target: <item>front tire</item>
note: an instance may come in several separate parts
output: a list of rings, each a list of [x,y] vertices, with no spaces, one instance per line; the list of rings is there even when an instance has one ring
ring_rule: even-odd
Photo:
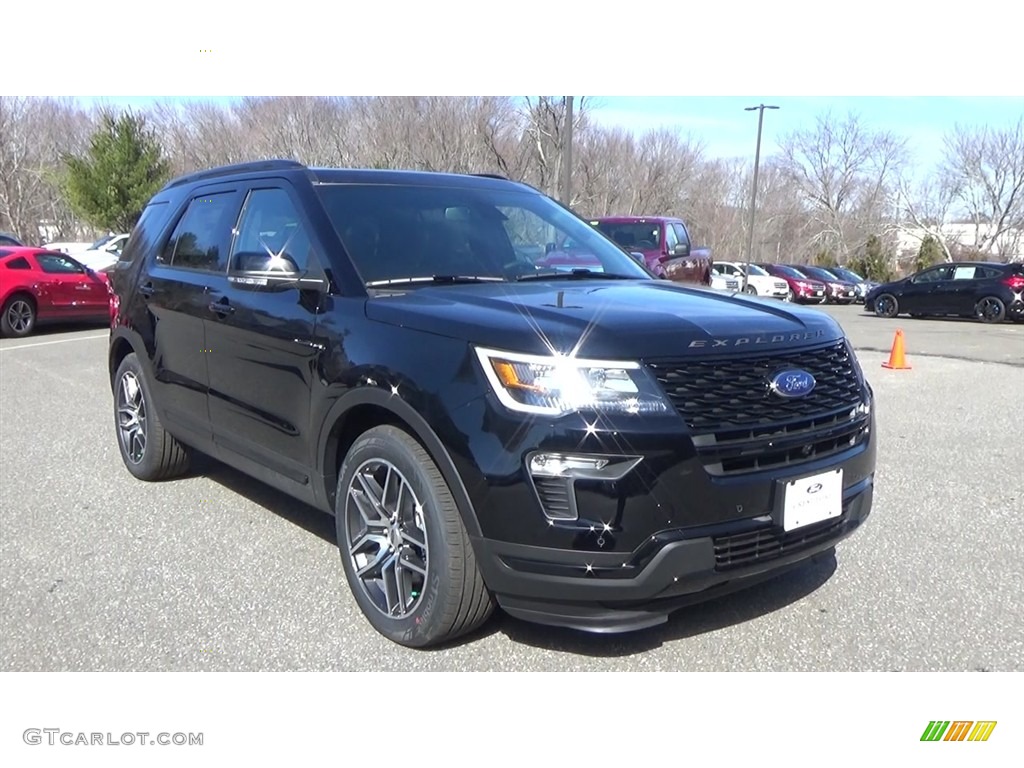
[[[4,336],[18,338],[30,335],[34,329],[36,321],[36,309],[34,301],[28,296],[23,294],[17,294],[12,296],[5,302],[0,315],[0,329]]]
[[[352,446],[341,465],[336,497],[336,526],[339,549],[349,587],[364,616],[381,635],[403,646],[420,648],[450,641],[479,628],[494,611],[494,602],[477,567],[474,552],[451,491],[433,460],[414,438],[394,426],[378,426],[364,433]]]
[[[757,296],[758,292],[755,286],[748,284],[745,290],[746,293],[752,296]]]
[[[890,294],[882,294],[875,299],[874,305],[875,313],[878,317],[887,318],[895,318],[899,313],[899,305],[896,297]]]
[[[122,361],[114,378],[115,429],[122,459],[129,472],[140,480],[149,481],[167,480],[183,475],[189,468],[190,454],[188,449],[165,431],[153,405],[153,398],[136,354],[131,352]]]

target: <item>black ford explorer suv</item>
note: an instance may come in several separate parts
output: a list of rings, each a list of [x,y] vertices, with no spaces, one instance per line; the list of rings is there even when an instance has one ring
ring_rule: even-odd
[[[679,606],[736,589],[830,550],[869,516],[876,454],[872,392],[840,327],[824,313],[660,281],[588,223],[531,187],[496,177],[396,171],[317,169],[284,160],[208,170],[171,181],[148,203],[112,275],[109,361],[118,445],[129,472],[146,481],[185,474],[191,450],[199,450],[336,517],[337,542],[350,589],[370,624],[397,644],[424,646],[448,640],[481,626],[496,606],[525,620],[595,631],[626,631],[656,625]],[[581,244],[601,265],[565,272],[536,267],[549,245],[569,238]]]

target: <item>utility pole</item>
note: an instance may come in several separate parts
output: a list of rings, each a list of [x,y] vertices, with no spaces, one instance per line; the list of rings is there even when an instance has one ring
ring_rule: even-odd
[[[566,99],[566,109],[565,124],[563,132],[564,139],[562,149],[562,201],[565,206],[570,206],[571,200],[572,158],[573,124],[573,97],[569,95]]]
[[[748,279],[752,257],[752,252],[758,183],[759,161],[764,109],[779,109],[778,106],[759,104],[761,105],[745,108],[745,111],[759,111],[758,126],[751,199],[748,239],[745,270],[742,290],[746,292],[748,285]]]

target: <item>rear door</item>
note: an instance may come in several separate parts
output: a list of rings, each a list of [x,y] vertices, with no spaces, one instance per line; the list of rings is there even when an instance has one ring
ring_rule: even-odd
[[[198,189],[187,201],[170,235],[148,272],[140,277],[137,288],[146,303],[151,326],[156,397],[163,407],[166,419],[208,440],[210,436],[208,404],[208,359],[212,352],[206,339],[205,322],[210,315],[211,293],[226,286],[226,269],[233,228],[241,205],[241,193],[238,184],[212,186]]]
[[[934,305],[932,311],[938,314],[951,314],[964,315],[973,314],[979,282],[987,276],[984,268],[970,264],[964,265],[955,263],[948,278],[939,282],[934,289]]]

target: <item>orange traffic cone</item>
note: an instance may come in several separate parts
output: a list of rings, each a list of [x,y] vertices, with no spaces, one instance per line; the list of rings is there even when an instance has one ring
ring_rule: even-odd
[[[889,361],[883,363],[881,367],[897,370],[908,370],[912,367],[906,363],[905,356],[905,349],[903,331],[899,328],[895,334],[894,342],[892,346]]]

